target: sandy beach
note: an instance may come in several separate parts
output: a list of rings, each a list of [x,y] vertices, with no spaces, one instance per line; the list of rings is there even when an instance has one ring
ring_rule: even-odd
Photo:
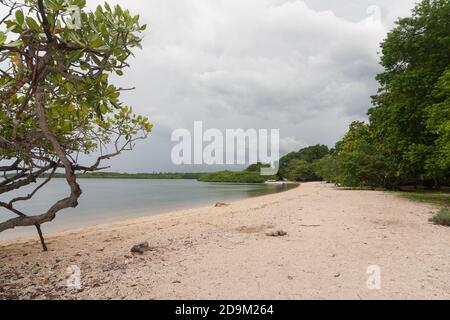
[[[436,210],[435,206],[413,202],[385,192],[339,190],[330,184],[308,183],[287,192],[239,201],[227,206],[186,210],[47,236],[50,252],[43,253],[37,239],[0,242],[0,299],[277,299],[450,299],[450,228],[431,225],[428,220]],[[78,290],[67,288],[67,269],[70,265],[80,267],[82,288]],[[378,266],[381,273],[379,290],[367,287],[369,266]],[[152,250],[141,255],[129,252],[132,246],[147,241]],[[287,232],[284,237],[273,237],[266,234],[280,230]]]

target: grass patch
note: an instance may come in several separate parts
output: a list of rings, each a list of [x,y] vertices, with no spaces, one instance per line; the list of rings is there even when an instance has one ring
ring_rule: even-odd
[[[437,225],[448,226],[450,226],[450,209],[448,208],[443,208],[438,211],[438,212],[434,217],[430,219],[430,221]]]
[[[450,194],[448,193],[440,193],[414,192],[408,193],[410,192],[406,193],[400,193],[400,196],[411,200],[420,202],[436,204],[442,206],[450,207]]]

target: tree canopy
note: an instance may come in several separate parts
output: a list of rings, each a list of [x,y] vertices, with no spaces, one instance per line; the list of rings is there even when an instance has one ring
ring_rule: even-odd
[[[328,147],[324,145],[316,145],[303,148],[297,152],[290,153],[280,159],[279,178],[286,179],[293,181],[318,181],[323,180],[321,176],[317,174],[316,166],[317,162],[329,154],[330,151]]]

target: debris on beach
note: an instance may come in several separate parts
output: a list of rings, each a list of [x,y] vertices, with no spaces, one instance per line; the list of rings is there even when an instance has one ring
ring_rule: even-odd
[[[272,237],[282,237],[287,236],[287,232],[286,232],[282,230],[279,230],[277,231],[266,233],[267,236]]]
[[[244,226],[237,229],[238,232],[243,233],[250,234],[255,233],[259,233],[264,231],[268,229],[272,229],[275,227],[272,225],[262,225],[260,226],[256,226],[252,227]]]
[[[215,207],[226,207],[230,206],[230,204],[222,203],[219,202],[215,204]]]
[[[143,254],[146,252],[151,251],[154,249],[150,247],[148,242],[143,242],[145,243],[141,243],[132,247],[131,252],[133,253],[137,253],[142,255]]]

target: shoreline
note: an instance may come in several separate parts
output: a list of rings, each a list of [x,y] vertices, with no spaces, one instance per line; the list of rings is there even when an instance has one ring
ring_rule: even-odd
[[[139,213],[141,217],[126,218],[104,222],[102,222],[100,218],[89,225],[85,225],[70,227],[63,227],[58,230],[45,232],[45,228],[55,222],[55,221],[43,226],[44,233],[44,237],[47,238],[54,236],[58,236],[74,232],[82,232],[83,230],[102,226],[107,226],[111,224],[126,223],[129,221],[138,220],[156,216],[179,213],[181,211],[186,211],[200,209],[215,205],[205,200],[195,205],[180,206],[179,208],[163,209],[160,211],[150,212],[143,210]],[[3,245],[7,245],[13,243],[20,243],[37,240],[37,235],[34,230],[28,235],[12,235],[2,238],[0,233],[0,249]],[[263,195],[253,196],[246,198],[229,201],[233,203],[250,199],[263,197],[274,194],[286,192],[300,186],[300,183],[286,181],[286,182],[277,183],[276,185],[289,185],[294,186],[290,189]],[[63,215],[67,215],[72,213],[68,211],[60,213]],[[263,183],[260,185],[269,184],[273,184],[271,183]],[[123,212],[128,212],[124,208]],[[222,185],[227,183],[218,183]],[[234,185],[236,183],[229,183]],[[56,219],[58,219],[57,215]]]
[[[428,221],[436,207],[414,202],[384,192],[338,190],[332,186],[320,183],[307,183],[284,192],[236,201],[225,207],[207,207],[182,210],[169,213],[64,232],[46,237],[50,252],[42,253],[38,240],[0,242],[0,299],[46,299],[50,298],[71,299],[334,299],[450,299],[449,257],[450,232],[448,228],[431,225]],[[80,266],[83,288],[77,292],[66,287],[66,269],[73,265]],[[382,290],[370,290],[366,287],[368,266],[379,265],[382,273]],[[152,250],[142,255],[130,253],[131,246],[148,241]],[[266,235],[278,230],[286,231],[285,237],[270,237]]]
[[[75,233],[81,233],[90,231],[93,229],[101,228],[101,229],[123,225],[127,225],[141,222],[149,219],[155,217],[170,215],[182,215],[187,212],[215,207],[213,202],[211,205],[207,206],[203,204],[201,205],[173,210],[162,211],[157,213],[154,213],[140,217],[115,221],[103,223],[96,223],[90,226],[70,228],[63,230],[54,232],[50,232],[44,235],[45,239],[49,239],[57,237],[61,237]],[[35,236],[28,236],[11,239],[0,239],[0,249],[5,246],[30,242],[34,242],[38,240],[37,235]],[[301,183],[289,182],[282,182],[283,185],[296,185],[291,189],[264,195],[255,196],[243,199],[232,201],[228,204],[230,205],[246,201],[252,199],[264,198],[269,196],[288,192],[301,186]]]

